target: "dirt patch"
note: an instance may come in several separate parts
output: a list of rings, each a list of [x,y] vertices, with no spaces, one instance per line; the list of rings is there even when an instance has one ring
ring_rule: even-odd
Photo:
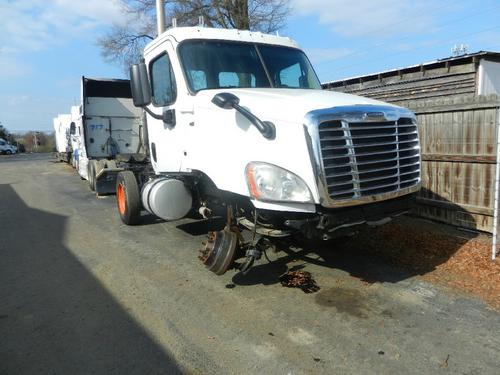
[[[372,230],[355,237],[351,244],[355,250],[377,255],[394,264],[407,270],[420,275],[426,280],[479,296],[495,309],[500,310],[500,260],[491,261],[491,238],[485,235],[475,235],[462,232],[457,230],[452,227],[412,218],[406,218]]]

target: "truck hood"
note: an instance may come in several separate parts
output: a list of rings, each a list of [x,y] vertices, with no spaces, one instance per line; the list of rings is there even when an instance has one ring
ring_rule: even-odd
[[[331,91],[323,90],[261,88],[239,89],[229,89],[207,90],[200,91],[196,96],[199,105],[210,108],[214,106],[211,101],[214,95],[221,92],[229,92],[239,97],[241,105],[247,108],[263,120],[273,120],[277,121],[301,123],[304,115],[313,110],[352,105],[381,105],[397,107],[380,101],[353,95]]]
[[[186,113],[194,113],[191,126],[187,128],[191,145],[182,166],[187,170],[199,170],[205,173],[219,189],[236,193],[243,196],[250,196],[244,172],[249,162],[264,162],[280,167],[297,175],[305,182],[311,191],[315,203],[299,204],[268,202],[254,200],[255,207],[272,210],[310,212],[315,212],[315,204],[320,204],[320,197],[313,165],[311,151],[304,133],[305,115],[311,111],[342,106],[369,105],[388,105],[378,101],[346,94],[329,91],[294,89],[226,89],[199,91],[189,105],[194,106],[186,109]],[[263,121],[270,121],[276,126],[276,138],[267,139],[241,115],[232,109],[221,109],[210,101],[219,92],[229,92],[240,98],[240,105],[246,108]],[[211,151],[207,157],[207,149]]]

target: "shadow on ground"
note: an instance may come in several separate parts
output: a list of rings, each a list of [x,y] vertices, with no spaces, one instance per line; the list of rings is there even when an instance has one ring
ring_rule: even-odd
[[[30,208],[19,197],[9,185],[0,185],[0,338],[0,374],[172,374],[183,373],[173,358],[154,341],[100,283],[74,256],[62,243],[66,224],[65,217]]]
[[[271,262],[264,260],[259,262],[245,275],[236,272],[232,280],[236,285],[268,285],[278,283],[281,275],[288,271],[295,271],[305,268],[307,264],[342,270],[366,283],[385,282],[395,283],[416,276],[432,272],[438,266],[444,263],[467,242],[476,235],[472,233],[459,232],[453,227],[419,219],[415,217],[398,217],[388,224],[374,228],[365,228],[349,237],[344,237],[326,242],[305,241],[297,238],[277,243],[275,248],[280,251],[269,258],[275,259]],[[224,218],[215,218],[199,221],[199,215],[195,214],[184,220],[175,227],[193,236],[204,235],[211,231],[224,229],[225,224]],[[434,199],[445,203],[450,211],[458,213],[463,221],[473,223],[475,219],[460,207],[434,195]],[[149,225],[164,221],[146,213],[142,218],[140,225]]]
[[[210,219],[197,220],[184,223],[177,225],[177,228],[191,235],[195,236],[202,235],[206,235],[210,231],[218,231],[224,228],[226,223],[224,218],[220,217],[215,217]],[[196,219],[194,215],[192,219]]]

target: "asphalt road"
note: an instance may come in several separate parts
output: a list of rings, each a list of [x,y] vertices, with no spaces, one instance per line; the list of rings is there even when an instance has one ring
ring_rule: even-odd
[[[166,223],[145,215],[143,225],[132,227],[123,226],[116,212],[114,197],[97,199],[70,166],[55,162],[45,155],[0,156],[0,374],[345,374],[498,374],[500,366],[500,314],[489,309],[480,301],[442,290],[377,260],[342,252],[342,242],[332,244],[327,253],[270,254],[273,264],[263,260],[245,278],[233,271],[219,277],[208,272],[196,257],[209,223],[189,221]],[[303,268],[313,274],[321,290],[313,294],[282,287],[277,277],[290,268]]]

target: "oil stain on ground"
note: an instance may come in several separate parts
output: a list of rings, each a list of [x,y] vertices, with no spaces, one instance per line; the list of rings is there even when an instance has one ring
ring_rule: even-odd
[[[337,287],[333,288],[327,289],[318,293],[315,298],[316,303],[325,307],[335,307],[338,312],[360,318],[366,319],[375,312],[371,306],[372,306],[374,302],[372,297],[361,291],[356,289],[341,287]]]

